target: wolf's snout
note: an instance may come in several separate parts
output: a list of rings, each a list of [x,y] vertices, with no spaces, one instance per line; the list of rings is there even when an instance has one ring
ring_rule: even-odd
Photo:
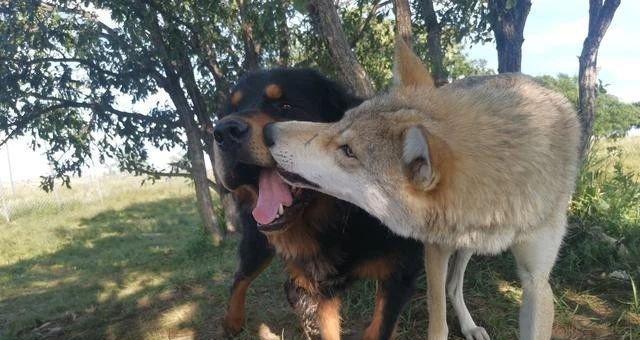
[[[250,127],[248,123],[238,119],[221,120],[216,126],[213,132],[214,138],[216,142],[220,147],[227,148],[236,146],[242,144],[249,137]]]
[[[264,127],[263,131],[263,135],[265,144],[267,147],[271,147],[275,145],[275,140],[277,129],[275,123],[269,123]]]

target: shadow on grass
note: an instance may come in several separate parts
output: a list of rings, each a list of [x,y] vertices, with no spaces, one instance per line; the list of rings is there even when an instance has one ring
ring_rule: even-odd
[[[223,314],[228,294],[228,287],[235,269],[235,239],[218,248],[212,247],[200,229],[194,202],[189,198],[171,198],[148,203],[133,204],[122,210],[102,212],[92,218],[81,220],[78,227],[62,226],[56,229],[57,236],[65,240],[56,252],[19,261],[13,264],[0,267],[0,286],[4,292],[0,296],[0,338],[14,339],[49,338],[114,339],[173,338],[185,336],[204,339],[219,338],[219,319]]]
[[[153,202],[133,204],[121,210],[109,210],[80,221],[79,226],[60,226],[55,229],[58,238],[65,240],[56,252],[20,261],[0,268],[1,285],[10,293],[0,298],[0,338],[15,339],[55,338],[62,339],[119,339],[170,338],[218,339],[222,337],[220,325],[228,296],[228,290],[236,265],[236,236],[219,248],[212,248],[199,228],[199,221],[193,200],[185,197],[158,200]],[[255,339],[263,322],[274,332],[288,339],[301,339],[297,319],[289,307],[282,291],[283,274],[280,263],[276,263],[257,279],[249,293],[247,304],[248,326],[238,339]],[[505,325],[517,325],[517,302],[496,294],[496,288],[486,282],[496,282],[495,273],[484,268],[484,258],[476,258],[472,263],[467,284],[472,314],[486,316],[478,318],[483,326],[494,325],[495,306],[507,306],[511,317]],[[344,329],[353,334],[361,332],[372,315],[375,292],[375,282],[361,282],[348,291],[344,306]],[[417,295],[402,315],[398,334],[400,339],[410,339],[426,334],[426,311],[423,279]],[[451,333],[457,334],[457,321],[450,310]],[[484,303],[488,298],[493,302],[489,307]]]
[[[199,219],[192,199],[184,197],[130,205],[126,209],[105,211],[80,222],[78,226],[61,226],[56,229],[57,236],[65,241],[56,252],[23,260],[0,268],[0,339],[119,339],[170,338],[221,339],[220,323],[228,296],[228,289],[236,265],[235,236],[219,248],[213,248],[199,228]],[[496,339],[511,339],[517,336],[520,288],[512,255],[505,254],[498,257],[474,257],[469,266],[465,283],[465,295],[473,317]],[[558,307],[557,319],[566,340],[590,334],[613,336],[609,329],[601,333],[576,332],[575,328],[583,327],[592,330],[602,325],[575,325],[575,316],[579,315],[578,322],[600,317],[613,324],[620,316],[622,304],[600,289],[592,289],[594,285],[566,275],[572,268],[566,252],[553,273]],[[289,339],[301,339],[296,318],[288,306],[281,287],[284,279],[280,263],[272,266],[256,280],[250,291],[247,303],[249,324],[238,339],[255,339],[261,323],[266,323],[274,333]],[[345,296],[344,313],[345,329],[356,332],[363,329],[373,310],[374,282],[357,283]],[[425,282],[423,278],[419,284],[419,292],[402,315],[398,331],[398,339],[422,338],[426,332]],[[449,325],[452,335],[460,336],[454,312],[449,310]],[[585,302],[585,289],[595,297]],[[616,330],[616,337],[626,332]]]

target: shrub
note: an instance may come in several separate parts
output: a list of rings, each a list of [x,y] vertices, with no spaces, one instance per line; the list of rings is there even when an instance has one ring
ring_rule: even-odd
[[[640,181],[638,175],[624,166],[624,154],[619,144],[601,139],[595,142],[580,172],[575,192],[570,207],[570,219],[572,228],[567,239],[568,246],[563,261],[571,261],[570,266],[583,275],[588,268],[610,272],[617,269],[622,269],[637,275],[640,263]]]

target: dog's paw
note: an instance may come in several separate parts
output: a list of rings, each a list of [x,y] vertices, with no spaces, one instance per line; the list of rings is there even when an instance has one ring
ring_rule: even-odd
[[[490,338],[488,334],[484,328],[482,327],[477,326],[472,328],[465,330],[462,331],[463,335],[464,335],[466,340],[490,340]]]

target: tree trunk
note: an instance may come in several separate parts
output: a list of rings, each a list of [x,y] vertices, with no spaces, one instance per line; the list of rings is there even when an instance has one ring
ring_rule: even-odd
[[[186,131],[189,158],[191,161],[191,171],[195,185],[198,209],[199,214],[206,230],[212,237],[213,244],[216,246],[221,243],[223,236],[215,218],[215,213],[213,209],[213,201],[211,196],[202,147],[200,133],[191,113],[181,113],[180,116]]]
[[[163,86],[170,96],[180,116],[180,120],[185,130],[187,141],[187,145],[188,157],[191,163],[191,172],[195,186],[198,210],[200,216],[205,230],[212,236],[212,241],[215,246],[219,245],[223,239],[224,235],[216,220],[211,193],[209,189],[209,181],[207,175],[206,168],[202,146],[202,140],[201,132],[194,118],[194,114],[190,108],[177,78],[178,77],[170,76],[167,83]]]
[[[444,65],[444,60],[441,42],[441,26],[437,19],[432,0],[421,0],[421,10],[428,34],[427,39],[428,55],[430,60],[432,74],[436,86],[440,86],[448,83],[448,73]]]
[[[180,76],[186,75],[185,68],[192,66],[184,63],[178,66],[170,56],[171,47],[163,40],[162,29],[154,12],[150,16],[146,7],[141,1],[137,1],[134,8],[142,19],[151,19],[150,32],[152,42],[161,57],[161,62],[166,77],[157,79],[158,83],[169,95],[176,108],[187,137],[188,157],[191,162],[191,172],[195,185],[198,210],[205,230],[211,234],[213,243],[216,247],[221,243],[223,236],[215,218],[215,213],[213,209],[213,201],[211,196],[202,147],[202,138],[194,117],[195,113],[190,107],[181,85]],[[192,88],[187,90],[196,98],[200,93]],[[199,97],[194,103],[194,107],[205,104]],[[188,77],[182,80],[189,85],[190,80],[196,81]]]
[[[396,21],[397,34],[406,42],[408,46],[412,46],[412,33],[411,16],[411,12],[410,5],[408,0],[395,0],[394,5],[394,9]]]
[[[287,22],[287,8],[290,1],[284,0],[277,2],[276,17],[276,26],[278,30],[278,50],[279,48],[278,66],[285,67],[289,65],[290,53],[289,41],[289,37],[290,31]]]
[[[531,0],[517,0],[509,7],[511,0],[489,0],[489,18],[496,42],[496,46],[498,54],[498,73],[521,72],[522,50],[522,45],[524,41],[523,31],[531,6]]]
[[[193,110],[198,120],[197,124],[194,124],[204,144],[204,151],[207,155],[212,166],[215,166],[215,159],[213,145],[213,122],[203,98],[203,96],[198,87],[195,78],[194,70],[190,60],[186,55],[180,53],[180,64],[179,70],[181,78],[190,100],[193,104]],[[234,216],[238,210],[230,192],[223,188],[214,171],[215,185],[210,185],[215,191],[226,215],[226,228],[221,229],[217,224],[215,230],[220,230],[221,237],[224,237],[224,231],[234,232],[239,228],[233,223],[239,219]],[[207,178],[205,170],[205,179]],[[220,97],[217,101],[221,101]]]
[[[374,93],[374,89],[371,81],[348,44],[337,10],[332,0],[311,0],[308,5],[309,12],[313,23],[320,36],[324,38],[331,56],[338,68],[342,82],[357,95],[364,98],[371,97]]]
[[[600,44],[610,24],[617,9],[620,4],[620,0],[605,0],[604,3],[600,0],[590,0],[589,17],[589,27],[587,36],[583,44],[582,52],[579,58],[579,114],[581,122],[582,136],[582,141],[580,151],[583,158],[588,153],[589,143],[592,133],[596,112],[597,80],[597,57]]]
[[[259,45],[255,43],[254,38],[252,25],[247,16],[245,0],[236,0],[239,10],[239,15],[243,41],[244,45],[245,58],[244,65],[245,69],[249,71],[254,71],[259,69],[260,59],[259,61],[260,49]]]
[[[167,81],[162,86],[171,98],[178,112],[187,137],[187,145],[188,157],[191,163],[191,167],[190,171],[195,185],[198,211],[202,221],[205,230],[211,235],[213,243],[216,247],[220,244],[224,236],[221,229],[218,225],[213,207],[213,201],[211,196],[202,146],[202,139],[201,132],[194,118],[194,113],[190,108],[188,102],[180,85],[179,79],[173,71],[169,69],[165,70],[168,74]]]

